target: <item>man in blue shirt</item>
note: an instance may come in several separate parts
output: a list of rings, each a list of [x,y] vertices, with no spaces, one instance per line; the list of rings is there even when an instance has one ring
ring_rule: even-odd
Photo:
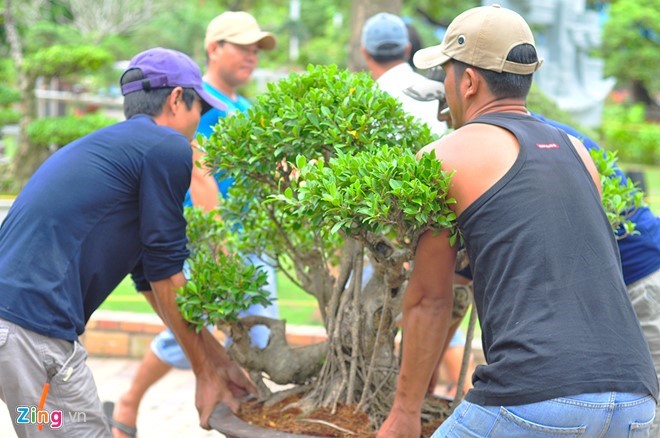
[[[257,64],[259,51],[274,49],[276,41],[271,33],[262,31],[254,17],[244,11],[222,13],[209,23],[205,41],[208,63],[204,81],[204,90],[225,104],[225,109],[212,109],[202,115],[197,131],[206,138],[210,137],[219,118],[230,116],[234,113],[247,111],[250,105],[249,101],[237,93],[237,88],[248,83]],[[115,426],[127,435],[122,435],[115,431],[116,436],[133,436],[136,432],[136,423],[139,406],[146,391],[173,368],[190,369],[190,363],[170,330],[165,330],[156,336],[140,365],[127,392],[120,397],[113,414]],[[212,176],[207,168],[193,166],[190,190],[186,194],[184,206],[196,205],[208,212],[217,206],[219,194],[225,198],[233,180],[219,175]],[[274,268],[263,262],[257,254],[246,255],[247,262],[260,266],[268,275],[267,289],[272,300],[276,299],[276,276]],[[261,324],[250,328],[251,345],[262,349],[266,347],[269,339],[269,329]],[[278,306],[274,303],[268,306],[254,305],[240,315],[258,315],[278,319]],[[193,161],[201,162],[204,153],[194,146]]]
[[[276,44],[276,39],[271,33],[262,31],[254,17],[247,13],[241,11],[222,13],[212,20],[207,29],[205,40],[208,62],[207,70],[204,76],[204,90],[225,104],[226,110],[211,110],[202,116],[197,132],[206,138],[210,137],[218,119],[230,116],[239,112],[246,112],[251,105],[246,98],[238,94],[237,89],[249,82],[256,67],[260,50],[273,50]],[[189,203],[210,210],[217,205],[219,193],[226,198],[233,179],[224,177],[220,174],[211,175],[207,168],[195,166],[193,172]],[[243,315],[258,315],[278,319],[278,309],[274,301],[276,297],[276,274],[273,267],[260,258],[259,254],[250,254],[245,257],[249,263],[260,266],[269,278],[267,287],[272,304],[266,307],[259,305],[252,305]],[[258,325],[249,329],[252,345],[262,349],[267,345],[270,331],[266,326]],[[192,153],[196,161],[202,161],[202,153],[197,149]]]
[[[17,434],[23,438],[46,428],[51,436],[110,436],[111,432],[104,419],[91,371],[85,364],[86,352],[78,340],[91,314],[127,274],[131,273],[140,290],[150,290],[145,296],[177,338],[189,357],[197,379],[196,401],[202,426],[208,428],[208,419],[217,403],[224,402],[236,411],[239,404],[236,398],[256,389],[215,339],[206,330],[198,334],[183,320],[175,302],[176,290],[186,283],[181,269],[188,254],[182,203],[190,181],[192,165],[190,143],[202,112],[212,107],[224,108],[223,104],[203,90],[200,70],[188,55],[156,47],[135,56],[120,80],[127,120],[84,137],[59,150],[38,169],[17,198],[0,230],[0,397],[8,406]],[[72,422],[63,412],[85,412],[86,422]],[[36,420],[22,411],[36,407]]]

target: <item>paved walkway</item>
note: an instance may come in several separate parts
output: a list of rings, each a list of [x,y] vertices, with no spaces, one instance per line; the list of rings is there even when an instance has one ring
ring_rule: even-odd
[[[199,422],[197,412],[194,406],[194,396],[195,380],[192,371],[173,370],[160,381],[155,384],[146,394],[142,402],[138,423],[139,438],[221,438],[225,436],[216,431],[205,431],[198,426]],[[93,372],[98,388],[100,400],[116,400],[123,391],[127,388],[139,362],[133,359],[112,359],[90,358],[87,362]],[[6,406],[0,400],[0,438],[16,438]]]

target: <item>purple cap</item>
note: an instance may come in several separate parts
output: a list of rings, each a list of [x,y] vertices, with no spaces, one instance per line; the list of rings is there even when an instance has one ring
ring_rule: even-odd
[[[194,89],[202,100],[204,113],[213,107],[222,110],[227,110],[226,105],[206,92],[203,87],[203,82],[200,70],[196,63],[187,55],[179,51],[157,47],[144,51],[133,57],[126,71],[137,68],[142,71],[144,78],[137,81],[126,83],[121,86],[123,96],[138,91],[166,87],[178,87]]]

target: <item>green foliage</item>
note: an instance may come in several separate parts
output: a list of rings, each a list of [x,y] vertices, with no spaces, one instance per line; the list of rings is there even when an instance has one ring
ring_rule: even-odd
[[[590,154],[599,172],[602,189],[602,200],[603,206],[613,230],[619,239],[631,234],[635,233],[635,224],[628,219],[636,209],[644,205],[644,193],[634,186],[636,185],[628,177],[624,181],[617,172],[618,169],[616,164],[617,156],[617,152],[608,152],[603,150],[591,149]]]
[[[37,51],[33,54],[26,57],[24,66],[26,74],[34,78],[41,76],[48,77],[63,76],[84,71],[95,71],[111,63],[113,60],[112,56],[106,51],[96,46],[73,46],[53,45],[55,46],[46,47]]]
[[[603,31],[602,55],[605,60],[605,74],[614,76],[621,81],[640,80],[652,94],[660,92],[660,82],[657,72],[657,61],[660,57],[660,0],[617,0],[612,2],[608,20]]]
[[[365,241],[369,233],[384,235],[410,249],[415,243],[421,231],[431,228],[439,229],[454,228],[455,215],[448,205],[456,201],[446,197],[451,176],[441,169],[441,164],[432,153],[422,155],[419,161],[410,149],[403,149],[397,146],[384,145],[379,148],[362,151],[349,155],[338,151],[336,157],[331,158],[327,167],[322,160],[307,164],[304,156],[300,155],[296,163],[301,169],[300,180],[305,184],[293,184],[298,193],[297,200],[293,198],[294,190],[289,190],[282,196],[291,200],[299,218],[309,218],[316,229],[321,228],[330,229],[330,233],[339,232]]]
[[[9,124],[17,124],[20,118],[20,113],[11,106],[20,100],[20,92],[15,89],[5,85],[0,85],[0,127]],[[6,70],[1,67],[6,67],[6,63],[0,66],[0,74]]]
[[[234,178],[229,197],[221,202],[218,211],[223,221],[216,221],[215,237],[203,239],[221,243],[227,254],[254,253],[266,255],[283,265],[285,260],[293,260],[296,273],[303,275],[316,262],[333,258],[340,252],[347,234],[363,239],[368,231],[385,234],[406,248],[413,248],[421,229],[452,227],[454,216],[447,208],[445,196],[449,176],[441,172],[439,163],[429,156],[416,160],[414,153],[433,140],[429,128],[405,113],[398,101],[375,87],[373,80],[365,73],[354,74],[333,66],[309,67],[303,75],[292,74],[276,84],[270,84],[267,91],[248,112],[220,120],[211,139],[198,138],[206,152],[205,163],[226,178]],[[258,296],[253,271],[240,272],[240,259],[233,256],[222,262],[212,261],[213,248],[192,261],[192,266],[219,283],[231,279],[223,288],[228,290],[231,283],[247,285],[255,300]],[[227,318],[228,309],[213,304],[213,316],[209,315],[208,300],[198,297],[205,288],[196,283],[197,292],[182,296],[179,301],[189,320],[208,321],[212,318]],[[200,216],[191,216],[188,227],[197,227],[196,222],[208,220]],[[192,235],[189,239],[194,242],[200,238]]]
[[[56,45],[71,46],[77,46],[84,42],[84,38],[76,28],[56,22],[42,21],[38,21],[29,26],[26,30],[26,34],[24,40],[24,49],[26,53],[35,53],[47,47]]]
[[[311,219],[294,216],[285,201],[270,198],[300,185],[297,179],[298,171],[292,163],[299,155],[327,161],[339,152],[347,155],[378,150],[382,145],[398,145],[401,149],[414,152],[432,140],[428,127],[419,124],[402,110],[399,102],[387,94],[375,88],[373,81],[366,73],[354,74],[334,66],[310,67],[304,75],[293,74],[276,84],[269,84],[268,92],[258,98],[258,103],[246,113],[220,120],[212,137],[204,146],[207,151],[207,164],[235,180],[228,202],[223,203],[222,218],[230,223],[240,223],[250,235],[250,239],[243,239],[241,250],[248,253],[265,251],[276,256],[285,248],[311,252],[316,246],[317,237],[310,230],[321,234],[328,250],[340,244],[340,236],[315,228]]]
[[[262,290],[267,283],[267,275],[263,270],[249,263],[236,253],[225,254],[219,244],[223,241],[226,230],[221,221],[217,220],[216,212],[204,213],[201,208],[186,208],[185,214],[188,222],[187,233],[191,254],[188,260],[190,279],[179,292],[176,299],[184,319],[193,324],[198,332],[208,325],[216,325],[220,323],[233,323],[237,321],[240,313],[254,304],[269,305],[268,292]]]
[[[133,40],[121,35],[112,35],[104,38],[100,43],[100,47],[110,53],[115,60],[131,59],[133,56],[141,51]],[[116,84],[118,80],[116,75],[115,71],[113,80]],[[170,47],[166,45],[162,45],[165,47]]]
[[[7,106],[20,100],[20,93],[15,89],[0,85],[0,107]]]
[[[8,108],[0,108],[0,127],[11,124],[17,124],[20,119],[20,112],[16,110]]]
[[[324,3],[318,2],[301,2],[301,22],[299,22],[296,30],[301,42],[299,63],[303,65],[310,64],[332,64],[345,65],[347,58],[347,48],[350,34],[346,25],[350,22],[349,14],[350,8],[350,2],[344,0]],[[340,17],[344,24],[340,25],[334,20]],[[286,35],[290,35],[292,29],[287,29]]]
[[[28,126],[27,133],[28,139],[33,146],[47,148],[54,147],[59,148],[64,146],[73,141],[101,128],[108,126],[116,122],[116,120],[99,114],[89,114],[91,115],[77,116],[51,117],[38,119],[34,121]]]
[[[660,125],[645,121],[645,108],[641,103],[630,107],[610,105],[605,107],[602,126],[603,143],[607,149],[618,151],[618,156],[622,161],[640,164],[660,164]]]
[[[11,58],[7,57],[2,57],[4,58],[0,58],[0,76],[2,79],[3,87],[10,87],[15,85],[16,75],[16,71],[13,63]]]
[[[18,101],[20,100],[20,93],[14,89],[0,84],[0,127],[9,124],[17,124],[20,118],[20,113],[10,106]]]

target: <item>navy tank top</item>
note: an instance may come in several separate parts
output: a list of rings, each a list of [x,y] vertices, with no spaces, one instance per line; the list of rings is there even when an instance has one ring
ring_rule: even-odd
[[[475,300],[482,329],[482,339],[487,365],[477,367],[473,377],[474,387],[466,397],[467,401],[483,405],[522,405],[575,394],[614,391],[658,395],[658,383],[648,347],[628,296],[622,273],[616,241],[600,202],[598,191],[587,169],[565,133],[530,116],[510,113],[497,113],[481,116],[469,123],[483,123],[501,127],[514,134],[520,145],[518,157],[506,174],[463,212],[458,219],[472,268]]]

